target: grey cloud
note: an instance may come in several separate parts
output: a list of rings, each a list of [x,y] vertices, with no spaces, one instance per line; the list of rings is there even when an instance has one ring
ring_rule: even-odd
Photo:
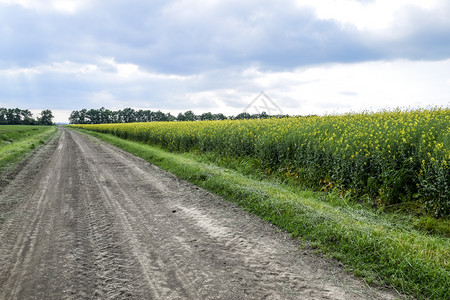
[[[11,103],[32,109],[42,109],[43,105],[57,109],[80,109],[84,107],[97,107],[100,102],[95,102],[95,97],[106,90],[111,98],[128,106],[168,109],[187,109],[199,107],[210,107],[216,103],[206,100],[198,100],[197,104],[186,101],[186,95],[211,91],[218,93],[221,101],[234,108],[246,107],[236,95],[248,97],[256,96],[264,87],[241,73],[246,69],[253,66],[262,71],[288,71],[301,67],[331,63],[341,63],[396,59],[431,60],[450,57],[450,4],[444,4],[439,12],[407,8],[397,19],[393,28],[396,38],[359,31],[355,28],[341,26],[336,22],[317,19],[313,11],[295,6],[294,1],[240,0],[211,2],[189,1],[165,1],[111,0],[107,1],[91,1],[88,8],[72,15],[29,10],[16,6],[0,4],[0,70],[17,67],[25,68],[69,61],[76,63],[97,65],[98,71],[94,74],[75,74],[48,73],[28,77],[0,78],[3,83],[0,93],[0,105]],[[132,63],[151,73],[199,75],[188,80],[165,80],[138,78],[125,82],[119,81],[112,75],[118,71],[115,65],[105,62],[100,58],[113,58],[118,63]],[[288,99],[279,106],[307,105],[307,101]],[[279,87],[289,90],[290,84]],[[236,94],[226,92],[233,89]],[[350,92],[342,91],[350,96]]]
[[[400,13],[398,13],[390,30],[392,35],[399,37],[392,39],[389,34],[387,37],[381,36],[373,37],[369,36],[369,44],[381,54],[383,59],[398,59],[423,60],[438,60],[445,59],[450,57],[450,22],[448,17],[450,14],[450,3],[447,1],[442,1],[439,8],[435,10],[426,10],[411,6],[407,7]]]
[[[98,1],[91,4],[91,8],[74,15],[41,14],[15,6],[0,6],[0,39],[9,42],[0,44],[0,62],[25,66],[33,65],[38,62],[63,61],[88,62],[99,56],[113,57],[120,62],[131,62],[149,70],[165,73],[192,74],[232,66],[255,65],[267,69],[291,69],[305,65],[339,62],[355,62],[395,58],[418,59],[439,59],[448,56],[450,45],[450,27],[445,18],[435,18],[432,12],[411,9],[405,12],[398,26],[411,28],[411,32],[394,40],[385,39],[351,28],[342,28],[332,21],[317,20],[312,11],[295,6],[294,2],[252,1],[229,1],[216,4],[205,4],[195,1],[133,1]],[[450,11],[447,4],[445,10]]]

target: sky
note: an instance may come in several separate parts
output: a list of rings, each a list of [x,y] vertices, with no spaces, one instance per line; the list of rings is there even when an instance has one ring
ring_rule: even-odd
[[[113,110],[127,108],[157,110],[174,114],[191,110],[198,114],[209,112],[236,115],[244,111],[259,110],[293,115],[332,114],[402,108],[409,109],[450,106],[450,0],[277,0],[210,0],[206,1],[184,0],[107,0],[0,0],[0,107],[29,109],[36,114],[44,109],[51,109],[57,122],[67,122],[71,111],[103,107]]]

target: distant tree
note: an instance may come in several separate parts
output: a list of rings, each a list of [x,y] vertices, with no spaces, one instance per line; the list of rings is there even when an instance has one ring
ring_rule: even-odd
[[[22,122],[23,121],[28,121],[28,123],[31,118],[32,120],[32,113],[27,109],[23,110],[21,110],[20,113]]]
[[[146,111],[143,110],[139,110],[135,112],[135,121],[138,122],[147,122],[147,120]]]
[[[87,109],[83,109],[79,111],[79,121],[80,123],[78,124],[86,124],[87,122]]]
[[[184,113],[182,113],[180,112],[177,117],[177,120],[180,121],[186,121],[186,117],[185,117]]]
[[[224,114],[220,113],[216,114],[214,114],[214,119],[217,120],[224,120],[228,119]]]
[[[264,110],[263,112],[259,114],[259,118],[262,119],[266,119],[270,117]]]
[[[69,123],[72,124],[80,124],[80,112],[76,110],[72,111],[69,117]]]
[[[36,125],[37,121],[33,119],[32,114],[28,109],[21,111],[22,119],[22,124],[25,125]]]
[[[184,115],[186,119],[186,121],[193,121],[197,120],[197,116],[190,110],[188,112],[187,110],[184,114]]]
[[[98,117],[99,123],[96,124],[109,123],[110,123],[110,111],[106,109],[103,107],[101,107],[98,111]]]
[[[210,112],[206,112],[208,113],[204,113],[199,116],[199,119],[202,120],[213,120],[215,119],[213,114]]]
[[[52,121],[54,117],[51,110],[43,110],[40,114],[40,116],[38,120],[38,123],[42,125],[53,125],[53,123]]]
[[[6,124],[14,124],[14,109],[7,109],[5,115],[6,120]]]
[[[176,119],[176,117],[172,115],[171,114],[170,112],[166,114],[166,117],[167,121],[175,121]]]
[[[120,122],[119,115],[118,111],[111,111],[110,117],[111,123],[118,123]]]
[[[235,119],[250,119],[252,117],[249,113],[245,112],[239,114],[235,117],[233,118]]]
[[[136,114],[135,110],[131,108],[126,108],[120,111],[119,112],[119,116],[121,121],[125,123],[129,123],[136,122],[136,118],[135,114]]]
[[[100,110],[94,109],[89,109],[86,113],[86,119],[88,119],[88,123],[91,124],[100,124],[101,122],[101,115]]]
[[[73,124],[89,124],[112,123],[150,122],[171,121],[217,120],[236,119],[265,119],[271,117],[286,117],[289,115],[281,115],[271,116],[264,112],[252,115],[246,112],[241,113],[236,116],[227,117],[223,113],[213,114],[210,111],[197,116],[192,110],[187,111],[183,113],[179,113],[176,117],[168,113],[164,113],[160,111],[142,110],[135,110],[131,108],[127,108],[117,111],[111,111],[103,107],[99,109],[91,109],[89,110],[83,109],[79,111],[72,111],[68,121]],[[4,109],[0,108],[0,124],[8,124],[17,122],[28,122],[24,120],[32,121],[26,118],[27,112],[20,111],[21,114],[20,121],[17,118],[17,111],[9,109]]]
[[[7,109],[2,107],[1,109],[0,107],[0,124],[5,125],[3,124],[7,124]]]
[[[0,125],[33,125],[40,124],[41,118],[38,118],[38,120],[35,120],[30,110],[29,109],[11,108],[0,108]],[[50,110],[45,110],[44,117],[44,121],[47,122],[53,118],[53,116]]]
[[[154,113],[154,121],[160,122],[161,121],[168,121],[167,115],[160,111],[158,111]]]
[[[16,125],[21,124],[21,112],[22,110],[18,108],[13,108],[15,109],[9,109],[9,120],[8,118],[9,124]]]

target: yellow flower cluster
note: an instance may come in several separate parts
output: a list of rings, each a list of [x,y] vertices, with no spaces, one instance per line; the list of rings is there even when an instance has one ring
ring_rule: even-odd
[[[278,169],[280,174],[303,182],[310,181],[309,185],[320,185],[325,189],[332,187],[359,195],[366,195],[384,204],[393,204],[414,199],[420,199],[432,208],[442,214],[441,202],[450,202],[448,188],[450,179],[448,162],[450,158],[450,108],[433,108],[431,109],[386,111],[375,113],[370,112],[340,115],[241,120],[182,122],[165,122],[87,125],[76,126],[105,133],[111,133],[123,138],[162,146],[172,151],[213,151],[225,156],[258,158],[268,174]]]

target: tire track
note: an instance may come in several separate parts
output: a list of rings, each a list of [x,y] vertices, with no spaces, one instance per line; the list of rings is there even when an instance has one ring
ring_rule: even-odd
[[[61,138],[41,151],[21,172],[12,183],[0,192],[0,203],[14,199],[18,204],[14,212],[0,228],[0,299],[393,299],[399,296],[388,291],[368,287],[359,280],[347,275],[336,262],[321,258],[306,249],[299,250],[295,241],[272,226],[213,195],[110,145],[66,129],[62,129]],[[39,171],[30,168],[40,165]]]
[[[78,204],[75,228],[75,246],[73,254],[79,264],[73,276],[76,283],[71,290],[72,297],[79,299],[127,299],[134,298],[129,267],[118,244],[113,221],[99,193],[100,187],[97,183],[94,176],[89,171],[89,162],[84,156],[71,137],[74,149],[78,152],[76,164],[79,172],[73,184],[79,188],[73,198]]]

